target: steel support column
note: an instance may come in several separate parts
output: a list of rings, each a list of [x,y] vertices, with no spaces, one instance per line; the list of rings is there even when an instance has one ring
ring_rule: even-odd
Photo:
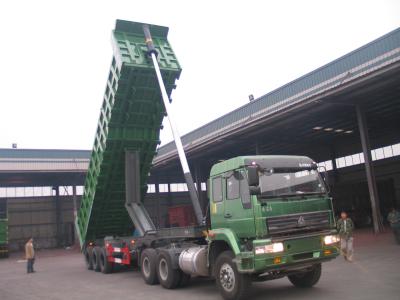
[[[201,189],[202,177],[202,172],[200,164],[196,164],[194,168],[194,174],[196,185],[198,195],[201,205],[203,212],[205,208],[205,203],[204,194]]]
[[[55,207],[56,227],[56,245],[57,247],[61,247],[62,245],[62,227],[61,229],[62,223],[62,218],[60,196],[59,190],[59,186],[53,187],[53,189],[54,191],[55,189]]]
[[[173,204],[172,194],[171,189],[171,180],[169,176],[167,176],[167,186],[168,190],[167,191],[167,203],[166,210],[163,211],[163,215],[167,218],[165,219],[164,220],[164,224],[163,222],[162,227],[166,227],[164,226],[168,223],[169,224],[168,227],[170,227],[169,221],[168,208],[172,206]]]
[[[155,224],[157,228],[160,228],[161,221],[160,204],[161,206],[160,199],[160,194],[159,185],[159,181],[157,176],[155,176],[154,185],[155,183],[155,192],[156,196],[155,203],[156,209],[155,207],[156,212],[156,216],[157,220],[156,224]]]
[[[379,233],[383,230],[383,226],[380,213],[379,196],[378,196],[376,180],[372,163],[371,148],[369,139],[367,122],[365,113],[364,109],[360,105],[356,105],[356,109],[357,119],[361,142],[365,163],[365,168],[368,186],[370,198],[372,213],[373,224],[375,233]]]
[[[255,153],[256,155],[260,155],[261,154],[260,151],[260,146],[258,141],[256,141],[255,148]]]
[[[336,160],[337,157],[336,150],[333,144],[332,144],[330,148],[330,153],[332,164],[332,169],[333,177],[332,175],[333,181],[332,179],[331,185],[334,186],[339,179],[338,176],[338,174]]]
[[[72,193],[73,199],[73,209],[74,221],[76,220],[78,207],[77,206],[77,196],[76,187],[74,184],[72,187],[73,195]]]
[[[73,222],[75,223],[76,221],[78,209],[77,200],[77,196],[76,187],[74,184],[72,187],[72,192],[73,192],[72,196],[73,200]],[[74,235],[73,239],[73,243],[77,245],[79,244],[78,235],[76,232],[76,226],[72,226],[74,227],[73,233]]]

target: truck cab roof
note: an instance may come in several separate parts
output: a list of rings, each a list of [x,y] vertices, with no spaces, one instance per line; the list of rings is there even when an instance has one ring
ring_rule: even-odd
[[[311,158],[304,156],[277,155],[276,155],[257,155],[253,156],[240,156],[229,159],[218,163],[213,166],[211,170],[210,175],[212,177],[226,172],[235,170],[249,165],[256,164],[265,169],[282,168],[294,169],[299,168],[312,168],[316,167],[316,163]]]

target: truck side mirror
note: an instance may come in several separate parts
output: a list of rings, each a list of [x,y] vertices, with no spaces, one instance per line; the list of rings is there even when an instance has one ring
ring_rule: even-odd
[[[330,182],[328,172],[324,172],[324,176],[323,176],[325,184],[327,194],[330,194]]]
[[[328,172],[324,166],[323,166],[318,168],[322,169],[321,168],[323,169],[320,171],[318,170],[325,184],[327,191],[328,194],[330,192],[329,177]]]
[[[327,171],[323,171],[325,172],[321,173],[323,179],[326,185],[329,186],[329,176]]]
[[[256,187],[259,185],[259,181],[258,166],[254,166],[252,165],[247,167],[248,175],[248,183],[250,187]]]

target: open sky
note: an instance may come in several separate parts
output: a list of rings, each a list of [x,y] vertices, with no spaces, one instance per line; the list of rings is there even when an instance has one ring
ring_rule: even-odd
[[[112,54],[110,38],[116,19],[123,19],[167,26],[170,28],[169,39],[184,71],[173,94],[173,108],[179,130],[182,135],[248,102],[248,94],[258,97],[327,63],[393,30],[400,27],[400,1],[393,0],[363,1],[307,1],[284,0],[278,1],[207,1],[157,1],[118,0],[108,1],[70,0],[66,1],[17,0],[0,2],[0,148],[10,148],[12,143],[17,143],[19,148],[91,149],[93,142]],[[171,140],[170,128],[166,126],[161,135],[163,144]]]

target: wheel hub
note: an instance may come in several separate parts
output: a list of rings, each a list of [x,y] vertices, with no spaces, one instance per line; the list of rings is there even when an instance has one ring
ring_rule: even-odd
[[[163,258],[162,258],[159,263],[159,270],[160,276],[163,281],[166,281],[168,278],[168,265],[167,261]]]
[[[220,274],[219,274],[221,286],[228,292],[230,292],[234,289],[235,283],[235,274],[231,266],[230,265],[225,263],[226,264],[223,264],[220,270]]]
[[[142,268],[143,272],[146,277],[149,277],[150,275],[150,263],[148,257],[146,257],[143,259]]]

